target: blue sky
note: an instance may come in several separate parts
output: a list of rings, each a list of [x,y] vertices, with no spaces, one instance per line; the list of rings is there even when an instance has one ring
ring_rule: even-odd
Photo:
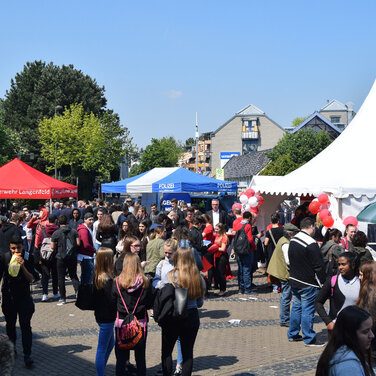
[[[17,1],[2,3],[1,22],[0,97],[4,97],[11,78],[21,71],[26,61],[41,60],[58,64],[71,64],[97,80],[98,84],[105,87],[108,106],[118,112],[123,125],[127,126],[138,145],[144,147],[150,142],[151,137],[173,136],[181,141],[194,135],[195,111],[198,115],[200,133],[214,130],[248,104],[254,104],[282,126],[289,126],[294,117],[307,115],[322,107],[328,99],[336,99],[344,103],[352,101],[357,111],[376,78],[375,18],[376,1],[263,1],[245,0],[135,1],[115,0],[106,2],[93,0],[37,1]]]

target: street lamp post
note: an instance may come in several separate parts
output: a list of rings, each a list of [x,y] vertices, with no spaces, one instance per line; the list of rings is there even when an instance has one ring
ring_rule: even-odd
[[[55,158],[54,158],[55,160],[55,179],[57,179],[57,143],[56,140],[54,145],[55,149],[55,156],[54,154]],[[56,117],[56,116],[57,111],[60,111],[63,107],[61,105],[57,105],[56,107],[55,105],[55,112],[54,116]]]

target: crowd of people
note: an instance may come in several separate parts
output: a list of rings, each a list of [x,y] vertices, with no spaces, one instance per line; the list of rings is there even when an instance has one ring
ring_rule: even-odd
[[[115,348],[117,375],[131,374],[146,375],[145,353],[147,334],[148,312],[152,307],[158,290],[170,285],[188,289],[187,316],[178,326],[174,317],[162,324],[162,345],[161,354],[163,375],[190,375],[192,371],[194,342],[199,328],[199,317],[197,309],[202,306],[204,294],[209,288],[218,289],[218,296],[226,294],[226,275],[230,274],[228,251],[229,240],[226,234],[231,220],[227,212],[219,210],[219,201],[213,200],[212,204],[213,210],[204,215],[195,207],[179,208],[177,200],[172,199],[172,210],[168,212],[158,212],[157,205],[152,205],[149,214],[144,206],[127,198],[123,205],[105,203],[101,201],[94,203],[80,201],[54,202],[52,211],[45,205],[33,212],[28,205],[20,207],[15,203],[9,211],[2,208],[0,236],[0,277],[2,281],[2,310],[5,318],[7,334],[12,343],[16,343],[16,320],[18,314],[21,330],[25,367],[32,367],[34,361],[31,355],[32,341],[31,320],[35,309],[29,285],[40,280],[42,289],[41,303],[54,303],[61,307],[70,299],[75,300],[79,298],[81,286],[93,285],[94,314],[99,327],[99,335],[96,362],[97,375],[103,375],[110,352]],[[135,352],[136,367],[129,363],[129,350],[124,350],[117,341],[117,335],[129,313],[133,313],[142,327],[142,339],[132,348]],[[176,370],[172,370],[172,351],[177,341],[178,355]],[[71,280],[75,296],[66,296],[66,280]],[[210,283],[202,271],[211,276]],[[11,270],[15,264],[17,271],[12,274]]]
[[[106,365],[113,348],[116,356],[116,375],[146,375],[146,347],[149,317],[157,300],[163,299],[177,289],[187,289],[186,314],[157,321],[162,328],[161,371],[163,375],[191,375],[193,365],[193,350],[200,323],[198,311],[208,290],[214,290],[220,298],[227,294],[227,279],[232,277],[229,260],[235,258],[238,265],[238,294],[251,295],[257,294],[258,288],[253,282],[253,275],[260,265],[264,265],[271,291],[280,295],[280,325],[287,328],[287,339],[292,342],[301,341],[307,346],[324,346],[317,339],[314,329],[314,314],[318,313],[327,326],[330,341],[320,359],[317,369],[317,375],[336,375],[351,363],[351,367],[358,367],[366,375],[373,375],[371,352],[376,350],[373,334],[376,329],[376,269],[375,252],[367,246],[367,236],[350,223],[346,228],[345,234],[334,228],[324,231],[319,219],[309,214],[306,206],[298,207],[292,222],[282,225],[278,213],[272,214],[270,226],[260,232],[255,225],[257,214],[236,208],[230,213],[221,209],[218,199],[212,199],[210,212],[203,213],[195,206],[178,205],[176,198],[171,200],[172,210],[159,213],[155,203],[149,209],[129,198],[122,204],[98,201],[94,203],[81,201],[54,202],[51,213],[46,205],[33,212],[28,206],[19,207],[15,203],[10,210],[2,208],[0,235],[0,277],[2,281],[2,310],[5,318],[7,335],[12,343],[16,342],[16,321],[19,316],[25,366],[30,368],[34,362],[31,356],[32,340],[31,321],[35,306],[30,291],[30,284],[41,281],[43,303],[54,302],[61,307],[70,299],[75,300],[82,294],[81,286],[92,285],[93,311],[100,330],[95,362],[97,375],[104,375]],[[125,328],[131,328],[137,334],[129,346],[121,341]],[[66,280],[71,281],[76,295],[66,296]],[[171,355],[176,342],[178,352],[175,371]],[[136,366],[130,364],[130,349],[134,350]],[[323,306],[328,299],[330,306],[328,313]]]
[[[277,214],[272,215],[270,228],[267,232],[265,240],[268,277],[274,292],[280,292],[280,325],[288,328],[287,337],[290,342],[302,341],[307,347],[323,347],[327,343],[318,340],[314,327],[314,317],[316,311],[327,327],[329,340],[317,366],[316,375],[340,375],[345,374],[374,375],[372,360],[376,358],[376,342],[374,338],[376,327],[375,295],[376,265],[376,255],[373,249],[367,245],[368,241],[366,234],[358,230],[355,224],[348,224],[343,235],[337,228],[324,229],[319,217],[309,213],[305,206],[297,208],[297,213],[292,222],[280,227]],[[325,304],[329,300],[329,309],[327,312]]]

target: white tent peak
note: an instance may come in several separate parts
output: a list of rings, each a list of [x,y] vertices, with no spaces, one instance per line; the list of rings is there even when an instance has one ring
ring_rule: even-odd
[[[357,197],[366,196],[370,198],[376,196],[376,175],[373,170],[373,162],[375,158],[376,140],[376,80],[357,114],[337,139],[332,142],[329,146],[303,166],[285,176],[268,183],[257,185],[253,188],[263,193],[295,195],[308,194],[316,195],[322,192],[327,192],[338,198],[344,198],[350,195]]]

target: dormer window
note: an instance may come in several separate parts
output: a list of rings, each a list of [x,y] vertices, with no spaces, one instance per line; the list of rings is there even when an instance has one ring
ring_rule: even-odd
[[[340,123],[341,122],[340,120],[340,116],[330,116],[330,120],[332,124]]]

